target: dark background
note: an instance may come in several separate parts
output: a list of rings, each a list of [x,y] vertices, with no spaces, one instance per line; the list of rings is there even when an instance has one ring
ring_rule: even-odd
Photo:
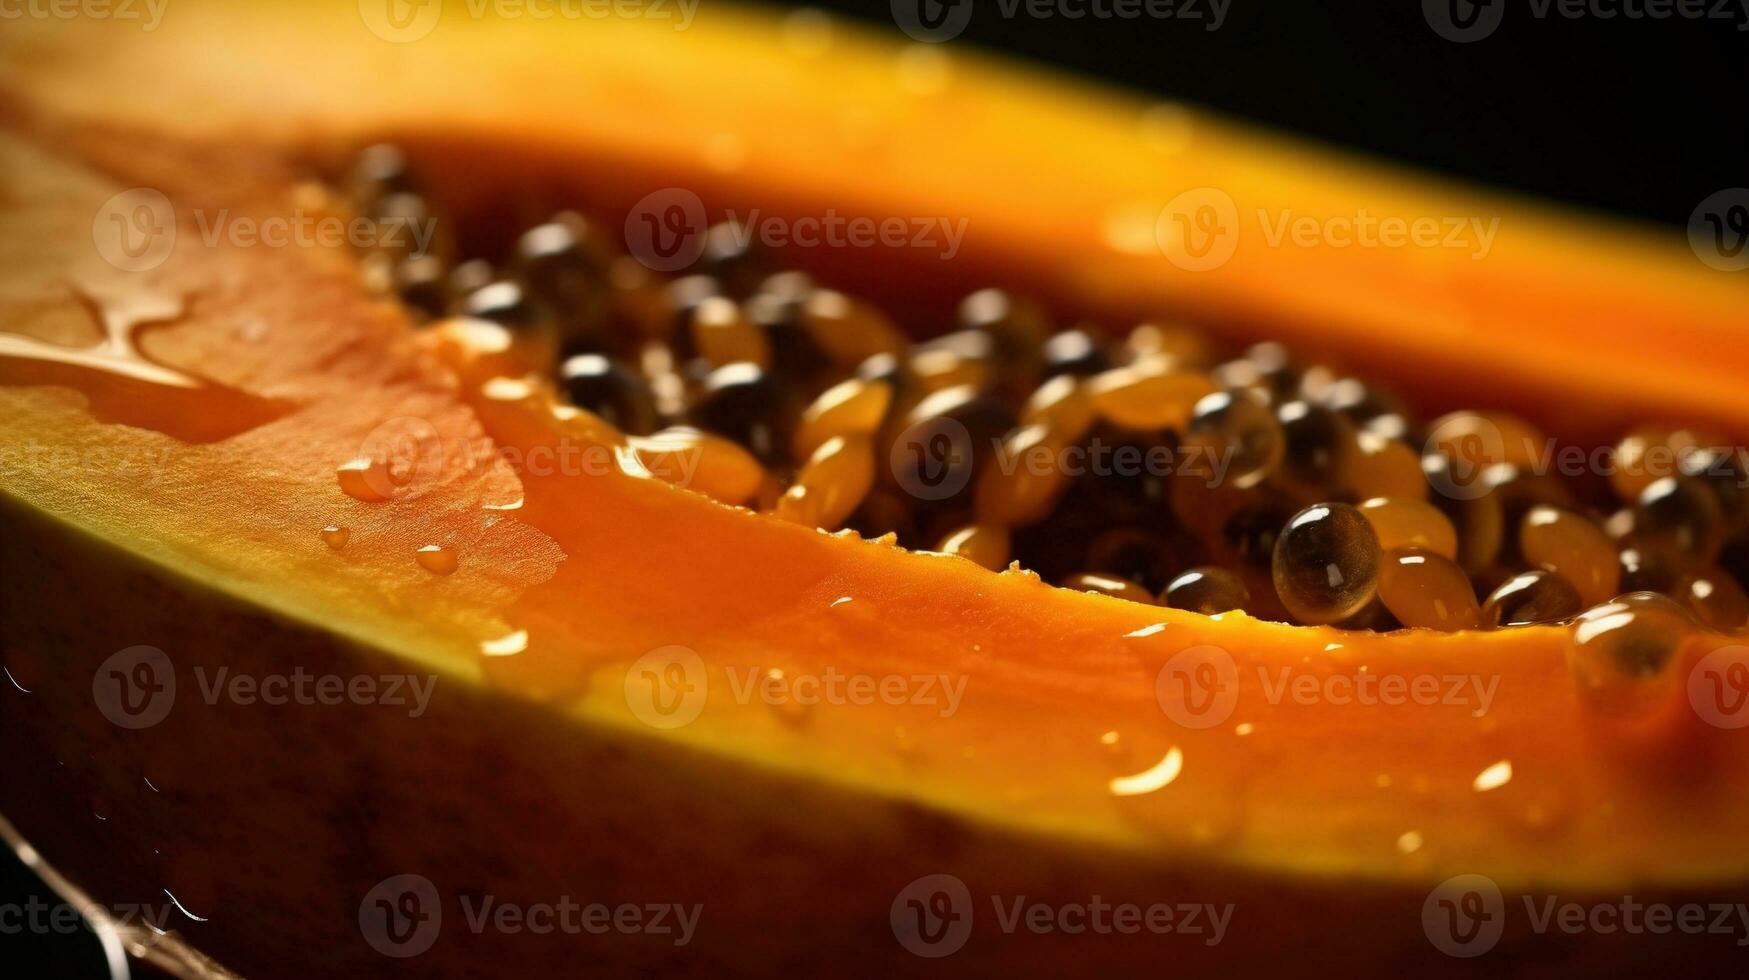
[[[1209,32],[1209,0],[1195,0],[1202,20],[1033,19],[1020,7],[1008,18],[996,0],[975,0],[970,23],[952,45],[978,45],[1175,98],[1208,105],[1237,116],[1480,182],[1674,225],[1684,224],[1699,201],[1722,188],[1749,186],[1749,105],[1749,33],[1726,21],[1535,18],[1528,3],[1515,2],[1491,36],[1465,45],[1445,40],[1431,28],[1418,0],[1337,3],[1231,0],[1221,29]],[[0,976],[104,977],[95,941],[86,933],[75,936],[0,935]],[[0,904],[56,900],[8,853],[0,856]],[[887,3],[829,0],[816,6],[894,30]]]

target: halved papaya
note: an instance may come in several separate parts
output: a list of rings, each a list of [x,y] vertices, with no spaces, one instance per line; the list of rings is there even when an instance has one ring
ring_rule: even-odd
[[[352,248],[239,241],[234,230],[348,217],[347,204],[310,182],[363,142],[390,137],[429,162],[434,197],[484,235],[522,203],[560,198],[613,217],[674,184],[717,206],[781,215],[963,216],[966,237],[951,261],[912,250],[786,254],[824,279],[886,297],[919,328],[970,282],[1023,282],[1067,313],[1131,317],[1165,302],[1230,337],[1281,336],[1403,382],[1428,409],[1483,402],[1512,409],[1583,445],[1646,418],[1749,432],[1747,297],[1668,238],[1455,188],[973,57],[893,47],[852,32],[795,37],[765,15],[710,7],[682,34],[651,21],[536,22],[447,5],[419,38],[352,5],[189,3],[145,36],[121,22],[24,23],[5,38],[0,372],[3,490],[5,814],[15,832],[108,906],[175,907],[166,928],[245,976],[386,975],[403,968],[454,976],[627,972],[898,971],[935,958],[978,972],[1142,967],[1168,954],[1179,971],[1257,974],[1281,969],[1462,971],[1467,955],[1595,970],[1630,962],[1715,966],[1737,954],[1733,934],[1567,927],[1548,910],[1698,905],[1716,923],[1748,879],[1749,744],[1704,697],[1743,651],[1726,637],[1685,634],[1669,670],[1621,685],[1630,706],[1590,701],[1575,681],[1569,629],[1370,633],[1199,615],[1055,589],[1029,575],[807,529],[637,475],[615,433],[522,380],[520,355],[451,330],[414,333],[405,310],[370,293]],[[1362,210],[1411,216],[1501,218],[1487,261],[1435,251],[1266,246],[1260,213],[1343,217]],[[1238,243],[1224,265],[1193,272],[1156,228],[1178,194],[1209,186],[1233,201]],[[385,442],[420,446],[412,472],[372,472]]]

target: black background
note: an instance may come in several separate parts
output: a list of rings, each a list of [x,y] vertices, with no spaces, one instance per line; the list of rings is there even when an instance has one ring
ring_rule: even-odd
[[[1220,29],[1210,32],[1208,0],[1195,0],[1200,20],[1037,19],[1005,16],[997,0],[975,0],[971,21],[951,45],[975,44],[1174,98],[1205,104],[1245,118],[1471,180],[1673,225],[1684,224],[1699,201],[1722,188],[1748,186],[1749,36],[1730,21],[1534,17],[1528,3],[1514,3],[1492,35],[1470,44],[1451,43],[1432,30],[1418,1],[1333,3],[1232,0]],[[0,935],[0,975],[102,977],[101,960],[90,934],[70,936]],[[0,903],[55,900],[8,853],[0,858]],[[886,3],[830,1],[816,5],[881,27],[899,36]]]

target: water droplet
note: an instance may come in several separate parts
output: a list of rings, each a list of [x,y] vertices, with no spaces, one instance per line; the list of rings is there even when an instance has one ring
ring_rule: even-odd
[[[152,429],[189,443],[205,443],[227,438],[274,420],[290,410],[290,405],[215,384],[155,360],[144,352],[141,339],[150,331],[182,322],[188,309],[185,297],[155,291],[132,278],[118,283],[85,282],[75,287],[74,294],[98,328],[100,338],[91,346],[73,347],[0,330],[0,384],[55,384],[75,388],[87,397],[90,413],[100,421]]]
[[[336,475],[339,486],[347,495],[364,502],[381,502],[392,498],[395,488],[389,465],[386,461],[360,457],[345,462],[337,468]]]
[[[1396,847],[1399,853],[1406,855],[1413,854],[1421,849],[1424,843],[1423,835],[1419,831],[1411,830],[1404,833],[1397,838]]]
[[[1234,733],[1239,736],[1248,736],[1254,733],[1255,729],[1255,724],[1250,722],[1243,722],[1235,726]]]
[[[345,547],[350,537],[350,530],[344,526],[330,525],[323,528],[319,533],[320,537],[329,548],[338,551]]]
[[[830,604],[829,608],[835,608],[854,601],[852,596],[840,596],[834,600]]]
[[[759,697],[775,713],[779,720],[790,726],[799,726],[808,720],[812,712],[812,705],[796,700],[792,678],[781,668],[770,668],[761,676]]]
[[[1179,777],[1183,767],[1183,754],[1177,746],[1172,746],[1160,760],[1148,769],[1132,775],[1112,778],[1107,785],[1113,795],[1121,797],[1137,796],[1155,792],[1169,785]]]
[[[492,657],[500,657],[511,656],[525,652],[528,647],[529,635],[526,630],[517,630],[499,637],[481,642],[480,649],[483,656]]]
[[[420,566],[437,575],[450,575],[458,568],[458,561],[454,550],[438,544],[428,544],[417,550],[416,560]]]
[[[1674,695],[1677,653],[1694,633],[1692,621],[1677,603],[1660,594],[1636,591],[1586,611],[1573,624],[1566,660],[1583,699],[1589,706],[1609,714],[1638,713],[1666,701]]]
[[[1158,623],[1140,628],[1125,634],[1125,638],[1144,638],[1156,635],[1161,633],[1167,629],[1167,623]]]
[[[1485,769],[1474,778],[1472,785],[1476,792],[1485,792],[1494,790],[1509,783],[1513,777],[1513,770],[1512,763],[1508,760],[1501,760]]]

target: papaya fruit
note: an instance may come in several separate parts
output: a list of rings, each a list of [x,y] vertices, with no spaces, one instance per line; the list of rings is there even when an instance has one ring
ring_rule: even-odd
[[[1749,748],[1727,708],[1745,648],[1647,596],[1584,613],[1575,624],[1460,631],[1344,629],[1166,607],[1052,587],[1021,566],[1004,570],[785,520],[745,449],[700,433],[635,434],[553,396],[554,339],[499,328],[508,304],[431,324],[374,285],[369,250],[322,237],[358,217],[337,176],[362,144],[403,146],[444,215],[435,249],[509,250],[515,229],[558,202],[615,224],[670,187],[744,216],[964,219],[956,250],[775,247],[781,260],[834,287],[842,343],[939,332],[969,284],[1020,284],[1063,317],[1122,322],[1170,310],[1234,345],[1269,336],[1395,382],[1425,413],[1485,404],[1583,447],[1615,440],[1635,422],[1749,431],[1742,329],[1749,297],[1665,235],[1460,188],[1009,65],[713,5],[682,33],[646,19],[552,22],[445,4],[403,24],[356,5],[186,2],[148,35],[121,21],[23,21],[3,36],[0,363],[4,597],[4,832],[110,909],[165,909],[157,930],[110,916],[137,952],[186,974],[445,976],[812,971],[1139,969],[1166,956],[1188,973],[1379,972],[1463,973],[1476,954],[1511,971],[1550,961],[1581,972],[1653,963],[1715,970],[1738,954],[1732,933],[1628,926],[1630,907],[1734,923],[1748,874]],[[1351,216],[1500,216],[1487,261],[1433,250],[1266,246],[1267,221]],[[1160,225],[1209,213],[1239,229],[1231,256],[1204,269]],[[1537,582],[1506,583],[1501,623],[1548,598]],[[693,317],[702,344],[746,350],[726,318]],[[876,327],[845,295],[877,295],[894,323]],[[1583,549],[1549,523],[1556,565]]]

